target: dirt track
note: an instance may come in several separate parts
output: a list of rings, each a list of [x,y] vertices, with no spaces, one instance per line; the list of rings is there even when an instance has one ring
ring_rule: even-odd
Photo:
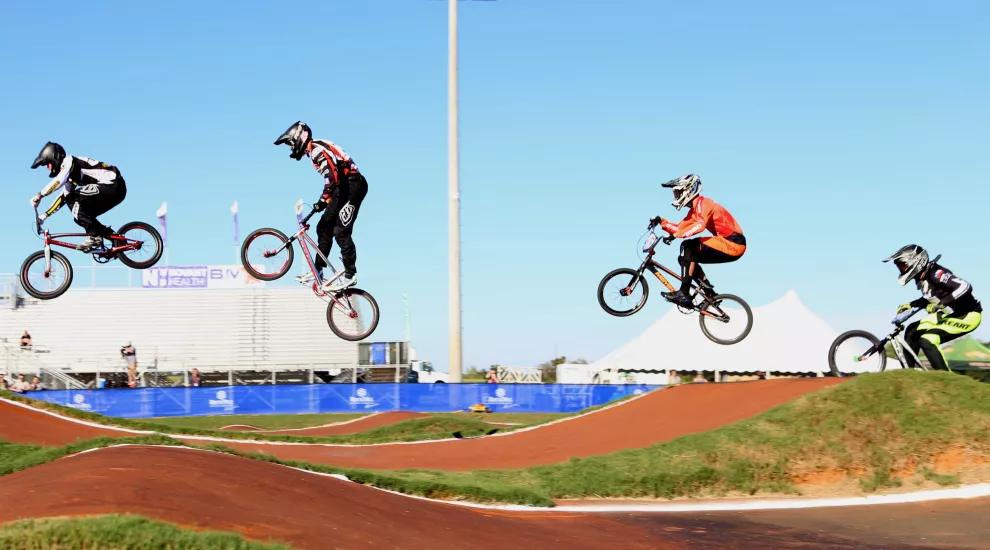
[[[422,468],[443,470],[508,469],[563,462],[573,457],[585,457],[611,453],[626,449],[641,448],[688,434],[712,429],[753,416],[804,394],[841,383],[845,379],[816,378],[812,379],[785,379],[719,384],[690,384],[657,391],[623,404],[576,418],[529,430],[478,439],[367,446],[323,445],[271,445],[241,442],[223,444],[240,450],[263,452],[282,458],[349,467],[376,469]],[[55,445],[102,435],[128,435],[108,428],[91,428],[0,402],[0,439]],[[6,421],[8,413],[13,415],[13,422]]]
[[[599,514],[486,511],[411,499],[351,483],[233,456],[178,448],[136,446],[105,449],[60,460],[0,478],[0,523],[26,517],[76,516],[106,513],[134,513],[184,526],[235,531],[255,540],[280,539],[303,549],[350,548],[549,548],[590,549],[611,548],[684,550],[702,548],[749,550],[773,548],[860,550],[904,550],[926,548],[980,548],[990,537],[989,501],[901,505],[781,512],[642,514]]]
[[[574,419],[530,430],[479,439],[443,441],[414,444],[390,444],[375,446],[277,446],[239,442],[228,445],[243,450],[264,452],[278,457],[348,467],[379,469],[419,468],[445,470],[508,469],[563,462],[573,457],[586,457],[649,446],[691,433],[709,430],[750,417],[810,392],[841,383],[843,379],[818,378],[814,379],[786,379],[720,384],[691,384],[657,391],[630,402]]]
[[[422,413],[407,411],[391,411],[382,413],[369,415],[352,421],[300,429],[274,430],[264,430],[249,426],[228,427],[227,429],[233,431],[249,431],[253,433],[276,435],[287,435],[303,437],[321,437],[356,434],[360,432],[392,425],[409,420],[428,417],[429,415]]]

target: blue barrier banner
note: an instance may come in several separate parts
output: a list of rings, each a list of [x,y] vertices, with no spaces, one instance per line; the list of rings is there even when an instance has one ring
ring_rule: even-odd
[[[488,384],[389,384],[326,384],[304,385],[229,386],[183,388],[131,388],[87,390],[63,390],[26,392],[31,398],[114,417],[137,418],[247,414],[282,414],[380,412],[397,410],[421,412],[451,412],[464,411],[472,405],[483,404],[493,412],[571,413],[663,387],[649,385]]]

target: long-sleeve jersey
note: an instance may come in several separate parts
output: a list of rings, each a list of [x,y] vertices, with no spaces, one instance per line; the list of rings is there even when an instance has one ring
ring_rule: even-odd
[[[85,194],[87,186],[99,184],[115,184],[121,175],[116,167],[87,157],[77,157],[67,155],[63,161],[60,170],[54,179],[49,182],[39,193],[43,196],[47,196],[60,189],[62,190],[61,195],[47,210],[45,214],[50,215],[61,207],[66,197],[75,190]]]
[[[677,238],[685,238],[698,234],[706,229],[716,236],[725,237],[735,234],[742,235],[742,230],[736,221],[728,211],[714,200],[699,195],[693,202],[690,210],[685,218],[679,223],[675,223],[665,220],[661,225],[662,229]]]
[[[359,173],[358,167],[352,158],[338,145],[330,141],[313,139],[313,148],[310,157],[314,167],[325,179],[324,188],[325,192],[340,184],[343,178],[353,173]]]
[[[966,281],[956,276],[949,270],[937,264],[933,264],[916,283],[918,289],[922,291],[923,296],[911,302],[911,306],[919,308],[930,304],[940,304],[948,307],[950,313],[954,315],[963,315],[975,311],[982,311],[981,303],[973,295],[972,286]]]

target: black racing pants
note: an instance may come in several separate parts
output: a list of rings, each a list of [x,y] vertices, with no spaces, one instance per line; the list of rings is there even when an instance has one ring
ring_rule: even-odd
[[[362,174],[350,174],[343,185],[337,187],[332,195],[330,204],[317,224],[318,248],[323,255],[329,257],[334,237],[340,247],[346,276],[353,277],[356,273],[356,249],[352,236],[353,227],[361,205],[368,191],[368,183]],[[317,270],[322,270],[326,265],[322,258],[318,255],[314,263]]]
[[[98,216],[104,214],[122,202],[126,196],[126,185],[124,179],[118,175],[115,181],[109,184],[90,184],[77,187],[66,199],[66,203],[71,209],[74,221],[85,230],[87,235],[107,238],[111,235],[112,231],[97,220]]]
[[[702,281],[707,279],[700,264],[715,264],[732,262],[738,260],[744,253],[746,249],[746,240],[743,234],[734,233],[725,237],[707,237],[690,239],[682,242],[679,261],[682,267],[682,282],[681,291],[687,295],[692,279]],[[689,276],[689,268],[692,262],[696,263],[693,277]]]

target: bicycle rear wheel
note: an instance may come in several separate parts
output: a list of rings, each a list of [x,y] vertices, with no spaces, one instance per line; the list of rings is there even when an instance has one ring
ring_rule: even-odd
[[[293,262],[294,254],[292,245],[288,244],[276,254],[275,252],[289,241],[288,237],[279,230],[271,228],[263,228],[252,232],[245,240],[241,249],[241,259],[242,265],[251,276],[261,281],[273,281],[285,275],[289,270]]]
[[[327,314],[327,322],[334,334],[347,341],[359,341],[371,335],[377,327],[379,320],[379,309],[377,303],[370,293],[356,288],[345,289],[345,290],[338,294],[328,303]]]
[[[713,296],[712,301],[705,301],[699,308],[699,321],[702,332],[709,340],[722,345],[733,345],[745,339],[751,331],[753,324],[753,316],[749,305],[741,298],[734,295],[725,294]],[[735,327],[726,331],[723,337],[720,328],[730,326]],[[738,307],[722,307],[725,302],[731,303]],[[742,323],[733,323],[740,320]]]
[[[136,269],[146,269],[155,265],[160,259],[163,253],[163,241],[161,235],[152,225],[142,222],[131,222],[122,226],[116,233],[120,236],[140,242],[140,246],[133,250],[119,252],[117,256],[120,261],[127,266]]]
[[[53,299],[65,293],[70,286],[73,279],[73,269],[68,259],[62,254],[53,250],[51,254],[51,272],[45,274],[45,251],[38,251],[29,255],[22,265],[20,272],[20,284],[28,294],[36,299],[45,300]]]
[[[833,342],[829,349],[828,362],[832,375],[838,377],[843,377],[843,372],[850,373],[883,372],[886,367],[886,350],[880,347],[880,340],[871,333],[861,330],[852,330],[839,335]],[[865,355],[869,350],[874,350],[870,355]]]
[[[618,268],[607,274],[601,281],[598,288],[598,300],[601,307],[611,315],[619,317],[629,316],[639,311],[645,304],[648,298],[649,290],[645,277],[640,276],[635,285],[633,283],[638,275],[637,271],[629,268]],[[623,305],[618,305],[619,309],[613,307],[606,303],[606,298],[616,297]],[[637,298],[637,290],[642,287],[642,296]]]

